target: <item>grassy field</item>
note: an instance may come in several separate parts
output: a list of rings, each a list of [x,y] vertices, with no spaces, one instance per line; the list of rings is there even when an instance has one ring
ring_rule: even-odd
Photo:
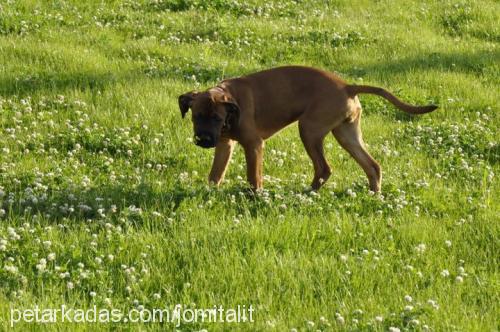
[[[193,308],[255,306],[254,323],[182,323],[178,330],[314,331],[318,330],[379,331],[496,331],[499,327],[500,196],[499,171],[500,2],[496,1],[297,0],[293,1],[236,0],[16,1],[0,1],[0,329],[10,329],[11,308],[58,308],[63,304],[75,308],[161,308],[178,304]],[[324,146],[334,174],[318,194],[306,191],[314,173],[294,124],[266,142],[264,191],[254,198],[247,189],[243,151],[238,147],[222,187],[211,188],[206,181],[213,153],[193,145],[191,121],[181,119],[176,96],[190,90],[208,88],[220,80],[284,64],[309,65],[336,72],[350,82],[384,86],[411,104],[438,103],[439,111],[419,117],[408,117],[378,97],[361,96],[364,108],[363,133],[372,155],[381,163],[383,173],[382,196],[370,195],[364,173],[331,136]],[[83,324],[58,322],[53,324],[16,323],[16,330],[173,330],[174,324],[145,323]]]

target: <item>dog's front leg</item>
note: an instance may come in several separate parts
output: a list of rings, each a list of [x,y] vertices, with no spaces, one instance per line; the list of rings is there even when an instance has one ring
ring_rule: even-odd
[[[217,185],[222,181],[233,151],[234,147],[234,141],[229,139],[221,139],[218,143],[215,149],[215,153],[213,162],[211,170],[209,176],[209,183]]]
[[[258,190],[262,188],[262,180],[263,148],[264,143],[262,139],[260,139],[244,144],[243,147],[244,147],[247,166],[247,177],[248,181],[254,190]]]

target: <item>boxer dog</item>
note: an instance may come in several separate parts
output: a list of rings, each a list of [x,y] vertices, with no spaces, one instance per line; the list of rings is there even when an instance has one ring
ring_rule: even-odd
[[[325,136],[331,132],[339,143],[356,161],[362,168],[368,177],[370,191],[379,192],[381,188],[381,168],[366,150],[362,137],[360,126],[362,108],[357,95],[365,93],[381,96],[406,113],[415,114],[424,114],[438,109],[436,105],[416,106],[405,103],[383,88],[364,85],[350,85],[332,73],[317,69],[300,66],[286,66],[267,70],[236,78],[224,80],[216,86],[201,92],[190,92],[180,95],[178,100],[182,118],[191,108],[195,144],[204,148],[215,148],[215,155],[209,177],[211,183],[218,185],[222,181],[236,141],[244,148],[247,167],[247,178],[254,191],[262,188],[262,170],[264,141],[291,123],[298,121],[300,136],[314,167],[314,176],[311,186],[313,190],[318,190],[331,174],[331,170],[324,156],[323,143]]]

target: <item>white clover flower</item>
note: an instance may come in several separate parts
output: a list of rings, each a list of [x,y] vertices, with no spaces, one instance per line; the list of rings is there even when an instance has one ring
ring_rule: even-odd
[[[410,295],[406,295],[404,298],[405,300],[406,301],[411,303],[413,300],[411,296]]]
[[[97,295],[96,292],[92,291],[88,294],[92,297],[95,297]]]
[[[419,254],[423,254],[424,253],[426,249],[426,245],[423,243],[421,243],[415,247],[415,251]]]
[[[18,270],[18,268],[16,266],[12,265],[5,265],[4,268],[4,270],[12,274],[17,274]]]
[[[16,232],[14,228],[10,227],[9,228],[8,226],[7,231],[11,239],[15,240],[19,240],[20,238],[20,237]]]
[[[450,240],[446,240],[445,243],[446,247],[451,247],[452,246],[452,242]]]
[[[455,280],[457,283],[462,283],[464,280],[462,276],[457,276]]]
[[[400,329],[396,327],[389,327],[389,332],[400,332]]]
[[[49,253],[48,257],[47,255],[47,260],[50,261],[54,261],[56,258],[56,254],[54,253]]]
[[[380,322],[378,323],[383,322],[383,317],[381,316],[376,316],[375,319],[375,321]]]
[[[35,266],[38,271],[39,272],[41,273],[45,271],[45,268],[48,266],[44,264],[38,264]]]
[[[158,293],[154,293],[153,296],[153,297],[155,300],[159,300],[161,297],[162,296]]]
[[[431,299],[430,299],[426,302],[430,305],[435,309],[438,310],[439,308],[439,306],[436,301],[435,301]]]
[[[442,271],[440,272],[442,273],[440,273],[442,277],[449,277],[450,274],[448,270],[446,269]]]

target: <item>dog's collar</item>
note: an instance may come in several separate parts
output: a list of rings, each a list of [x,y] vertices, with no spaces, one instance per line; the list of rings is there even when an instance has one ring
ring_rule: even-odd
[[[227,92],[227,91],[224,86],[223,84],[220,84],[216,86],[210,89],[210,90],[214,90],[218,92],[223,94]]]

